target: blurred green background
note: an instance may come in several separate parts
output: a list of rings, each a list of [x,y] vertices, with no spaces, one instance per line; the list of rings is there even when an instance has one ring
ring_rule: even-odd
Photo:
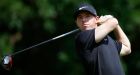
[[[124,31],[127,35],[131,42],[132,48],[132,52],[130,55],[122,57],[122,62],[126,75],[140,75],[140,49],[139,45],[140,39],[140,7],[140,0],[0,0],[0,58],[2,59],[3,56],[23,49],[30,46],[41,42],[49,39],[56,36],[72,30],[77,28],[74,22],[73,15],[74,7],[79,3],[84,2],[88,2],[95,6],[99,16],[107,14],[109,14],[113,15],[118,19],[121,26]],[[13,67],[11,71],[7,71],[2,68],[2,65],[0,68],[0,75],[84,75],[84,71],[82,66],[76,54],[74,41],[75,33],[49,43],[40,46],[32,49],[30,50],[17,55],[14,58]]]

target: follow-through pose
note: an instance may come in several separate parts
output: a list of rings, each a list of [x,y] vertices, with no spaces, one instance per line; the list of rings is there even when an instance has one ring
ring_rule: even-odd
[[[83,64],[86,71],[86,75],[125,75],[120,60],[120,56],[126,55],[131,53],[131,47],[130,42],[126,35],[120,27],[117,19],[111,15],[106,15],[98,17],[96,11],[92,5],[85,3],[79,5],[74,13],[74,14],[75,21],[81,32],[77,34],[76,39],[76,46],[77,52],[81,59]],[[113,39],[108,35],[110,32],[114,32],[116,39],[116,40]]]

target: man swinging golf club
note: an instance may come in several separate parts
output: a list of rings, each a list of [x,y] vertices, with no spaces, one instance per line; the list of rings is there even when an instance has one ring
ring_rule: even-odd
[[[82,31],[76,35],[76,48],[78,55],[80,58],[82,62],[85,69],[86,75],[125,75],[120,61],[120,57],[119,56],[127,55],[131,53],[131,47],[130,42],[126,35],[123,31],[119,24],[117,19],[111,15],[106,15],[99,17],[97,15],[95,8],[91,5],[87,3],[81,3],[76,9],[74,13],[74,16],[76,24],[79,28]],[[112,39],[108,34],[111,32],[114,32],[116,39],[117,40]]]

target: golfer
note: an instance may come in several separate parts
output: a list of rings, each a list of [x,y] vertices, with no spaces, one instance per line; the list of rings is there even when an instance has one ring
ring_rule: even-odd
[[[111,15],[98,16],[96,11],[94,7],[91,5],[87,3],[86,3],[79,4],[74,13],[74,17],[76,24],[79,28],[81,30],[76,36],[75,43],[76,41],[76,50],[80,58],[85,69],[85,71],[86,75],[125,75],[123,68],[120,61],[120,56],[122,56],[127,55],[131,53],[131,47],[129,39],[123,31],[118,22],[117,18],[116,18]],[[112,39],[108,34],[112,32],[114,32],[115,36],[115,39]]]

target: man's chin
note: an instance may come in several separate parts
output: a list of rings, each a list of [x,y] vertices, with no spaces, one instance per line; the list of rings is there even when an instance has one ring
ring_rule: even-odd
[[[88,28],[83,28],[83,30],[90,30],[95,28],[90,28],[86,27]]]

